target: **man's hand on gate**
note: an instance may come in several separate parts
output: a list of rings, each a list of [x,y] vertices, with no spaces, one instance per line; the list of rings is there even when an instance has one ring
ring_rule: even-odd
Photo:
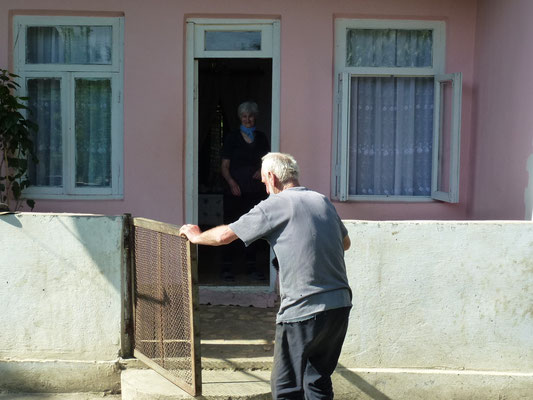
[[[181,227],[179,231],[180,236],[185,237],[193,243],[195,243],[194,239],[202,233],[201,230],[198,225],[186,224]]]

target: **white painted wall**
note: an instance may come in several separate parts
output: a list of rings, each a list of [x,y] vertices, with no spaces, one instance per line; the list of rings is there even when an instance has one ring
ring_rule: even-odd
[[[119,377],[115,364],[119,357],[121,348],[123,283],[121,275],[124,263],[123,250],[123,217],[55,214],[36,214],[25,213],[0,216],[0,301],[2,312],[0,335],[0,387],[13,387],[22,382],[31,390],[57,388],[84,389],[75,385],[94,379],[98,388],[107,390]],[[48,382],[51,378],[58,379],[55,383]],[[60,388],[63,380],[66,387]]]
[[[533,376],[533,222],[449,222],[437,221],[391,222],[347,221],[352,246],[346,254],[350,282],[354,293],[354,302],[347,339],[344,346],[341,364],[347,367],[370,368],[405,368],[475,370],[528,373]]]
[[[371,398],[448,399],[489,399],[504,395],[508,399],[527,398],[533,389],[533,222],[480,222],[434,221],[388,222],[346,221],[353,247],[346,253],[347,268],[354,293],[354,302],[348,334],[340,361],[344,374]],[[0,350],[0,388],[27,391],[101,391],[118,389],[119,384],[124,282],[123,217],[25,213],[0,216],[0,305],[1,309]]]

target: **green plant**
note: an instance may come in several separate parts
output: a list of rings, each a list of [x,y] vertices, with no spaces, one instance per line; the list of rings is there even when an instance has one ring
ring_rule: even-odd
[[[28,98],[17,96],[15,92],[20,86],[15,80],[18,76],[4,69],[0,69],[0,187],[0,202],[6,203],[10,210],[16,211],[22,208],[23,204],[22,191],[31,184],[27,175],[28,161],[38,162],[31,137],[38,130],[38,126],[24,115],[30,112],[29,108],[24,104]],[[35,203],[32,199],[26,199],[26,204],[33,210]]]

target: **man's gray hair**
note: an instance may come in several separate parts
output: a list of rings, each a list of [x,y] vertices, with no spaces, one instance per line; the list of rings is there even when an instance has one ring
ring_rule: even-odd
[[[259,112],[257,103],[251,101],[247,101],[242,103],[238,106],[238,114],[239,118],[241,117],[243,113],[247,113],[252,114],[255,116],[257,116]]]
[[[299,177],[299,168],[296,161],[292,155],[284,153],[271,152],[262,157],[262,169],[266,172],[271,172],[279,179],[280,183],[284,185],[292,181],[297,181]]]

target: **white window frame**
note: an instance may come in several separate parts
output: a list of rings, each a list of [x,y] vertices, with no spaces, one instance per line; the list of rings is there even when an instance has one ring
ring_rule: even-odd
[[[431,194],[432,198],[446,202],[455,203],[459,202],[459,176],[460,172],[459,167],[460,143],[461,105],[462,75],[458,73],[439,75],[435,76],[434,89],[435,96],[434,111],[433,155],[432,188]],[[450,168],[448,172],[449,178],[448,186],[449,192],[439,190],[438,185],[438,176],[439,170],[436,166],[440,165],[439,155],[443,132],[442,133],[444,113],[442,111],[443,100],[442,83],[449,82],[452,84],[452,108],[450,147]]]
[[[441,21],[398,20],[348,19],[337,19],[335,25],[335,76],[334,117],[332,156],[333,163],[332,174],[332,198],[341,201],[383,201],[426,202],[436,200],[451,202],[458,202],[459,180],[459,151],[461,116],[461,73],[442,76],[445,68],[445,23]],[[350,94],[349,85],[352,77],[370,77],[422,77],[426,76],[435,78],[435,88],[440,87],[435,91],[432,168],[432,191],[431,196],[372,195],[349,195],[349,172],[355,173],[355,168],[350,168],[348,155],[350,147],[349,123],[350,117]],[[348,29],[429,29],[433,31],[432,65],[427,67],[354,67],[346,65],[347,44],[346,35]],[[442,127],[440,108],[436,106],[441,95],[439,77],[447,81],[453,80],[454,95],[453,100],[450,165],[450,192],[439,192],[436,187],[436,178],[438,174],[438,151],[437,146],[442,130],[438,127]]]
[[[122,99],[123,87],[123,17],[26,16],[20,15],[14,17],[13,25],[14,29],[14,71],[19,76],[20,92],[24,97],[27,93],[26,79],[45,78],[61,78],[62,145],[63,183],[62,187],[44,186],[31,186],[24,190],[24,195],[37,199],[63,199],[92,200],[123,199],[123,103]],[[75,82],[76,78],[107,78],[111,80],[112,99],[111,140],[111,187],[76,187],[75,182],[76,169],[75,158],[75,113],[74,100]],[[59,25],[112,26],[113,31],[112,46],[112,62],[108,65],[50,64],[25,64],[26,26],[57,26]]]
[[[194,46],[194,56],[197,58],[271,58],[273,51],[273,27],[271,20],[251,20],[250,23],[243,23],[243,20],[226,20],[222,23],[208,19],[195,19],[194,34],[195,39]],[[261,32],[261,50],[215,50],[205,50],[205,33],[210,31],[225,31],[229,32],[240,31],[256,31]]]

